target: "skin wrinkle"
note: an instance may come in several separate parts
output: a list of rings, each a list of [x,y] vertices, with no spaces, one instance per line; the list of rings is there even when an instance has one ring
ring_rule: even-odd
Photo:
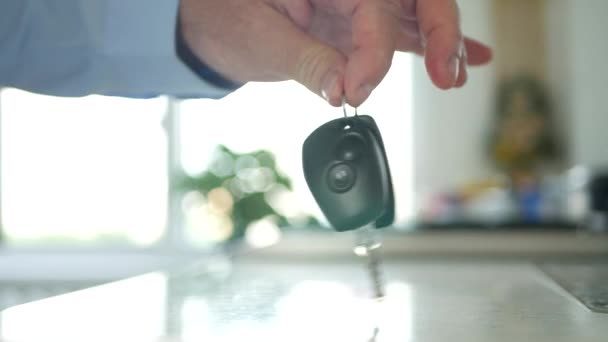
[[[295,63],[296,70],[292,71],[292,73],[297,74],[303,74],[303,82],[306,84],[318,84],[311,79],[315,74],[315,69],[321,65],[318,61],[320,61],[323,55],[321,49],[318,47],[312,47],[314,48],[307,49],[300,57],[296,64]],[[311,71],[306,73],[302,73],[302,70],[306,70]]]
[[[317,69],[324,66],[323,62],[325,57],[325,51],[319,46],[317,46],[306,50],[300,57],[295,65],[296,69],[291,72],[297,74],[303,74],[303,80],[305,84],[322,84],[323,79],[312,79],[313,77],[326,76],[325,74],[319,73]],[[306,71],[308,72],[301,72]]]

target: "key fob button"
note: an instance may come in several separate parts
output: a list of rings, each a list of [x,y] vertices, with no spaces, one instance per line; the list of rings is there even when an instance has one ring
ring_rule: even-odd
[[[359,134],[348,134],[340,140],[337,146],[336,151],[336,155],[338,160],[349,161],[353,161],[359,158],[361,154],[365,149],[365,142]]]
[[[352,150],[348,149],[347,150],[343,150],[341,154],[341,158],[342,160],[351,161],[355,160],[358,156],[358,154],[356,150]]]
[[[358,116],[341,118],[330,121],[317,128],[304,141],[302,152],[304,175],[308,186],[321,210],[333,228],[338,231],[353,230],[372,223],[377,229],[392,224],[394,217],[394,199],[389,167],[378,127],[370,116],[358,115]]]
[[[345,163],[341,163],[331,166],[327,173],[327,182],[330,189],[335,192],[340,193],[348,191],[356,182],[356,172],[354,168],[349,165]]]

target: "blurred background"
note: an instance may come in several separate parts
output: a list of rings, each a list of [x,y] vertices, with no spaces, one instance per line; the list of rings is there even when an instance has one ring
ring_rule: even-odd
[[[301,149],[304,140],[316,127],[343,114],[296,83],[251,83],[221,100],[168,98],[130,99],[109,97],[55,98],[7,88],[0,91],[0,180],[1,192],[0,307],[77,289],[220,252],[285,244],[281,251],[314,255],[319,248],[350,248],[342,236],[332,234],[308,190],[302,174]],[[533,252],[607,253],[607,241],[595,238],[579,241],[575,236],[607,232],[608,176],[606,80],[608,73],[605,63],[608,2],[600,0],[460,0],[464,33],[494,47],[495,59],[489,66],[472,69],[465,88],[443,92],[429,82],[420,57],[398,53],[388,76],[358,112],[373,115],[382,132],[394,180],[398,219],[385,238],[395,254],[428,246],[427,253],[483,248],[508,253]],[[499,232],[483,242],[485,232]]]

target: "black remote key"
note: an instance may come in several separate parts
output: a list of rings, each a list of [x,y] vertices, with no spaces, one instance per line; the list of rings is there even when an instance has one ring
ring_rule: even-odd
[[[316,201],[333,228],[338,231],[352,230],[371,224],[378,228],[390,225],[394,219],[394,196],[390,171],[380,132],[374,120],[368,115],[356,115],[333,120],[316,129],[304,142],[303,151],[303,165],[306,181]]]

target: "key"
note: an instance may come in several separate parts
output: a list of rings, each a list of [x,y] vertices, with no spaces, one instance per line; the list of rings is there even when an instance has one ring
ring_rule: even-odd
[[[385,296],[385,291],[384,280],[381,273],[381,260],[378,252],[381,246],[381,242],[378,240],[376,232],[373,226],[368,225],[362,228],[357,231],[357,239],[354,251],[356,255],[365,259],[367,269],[373,290],[373,298],[377,301],[381,301]]]
[[[358,230],[354,253],[366,259],[366,266],[373,288],[373,298],[379,302],[385,294],[378,252],[380,244],[376,239],[376,229],[391,225],[394,219],[394,198],[391,175],[380,131],[372,118],[364,115],[347,116],[345,108],[345,117],[333,120],[317,128],[305,141],[303,147],[303,165],[305,178],[315,200],[333,228],[338,231]]]
[[[379,250],[381,246],[377,232],[373,226],[368,225],[357,231],[354,253],[358,256],[365,259],[365,264],[373,290],[373,294],[374,306],[380,306],[385,296],[385,286],[384,279],[381,272],[381,259],[379,254]],[[374,328],[368,342],[376,342],[380,332],[380,317],[376,316],[376,310],[380,310],[380,307],[374,307],[370,313],[370,319],[375,320]]]

